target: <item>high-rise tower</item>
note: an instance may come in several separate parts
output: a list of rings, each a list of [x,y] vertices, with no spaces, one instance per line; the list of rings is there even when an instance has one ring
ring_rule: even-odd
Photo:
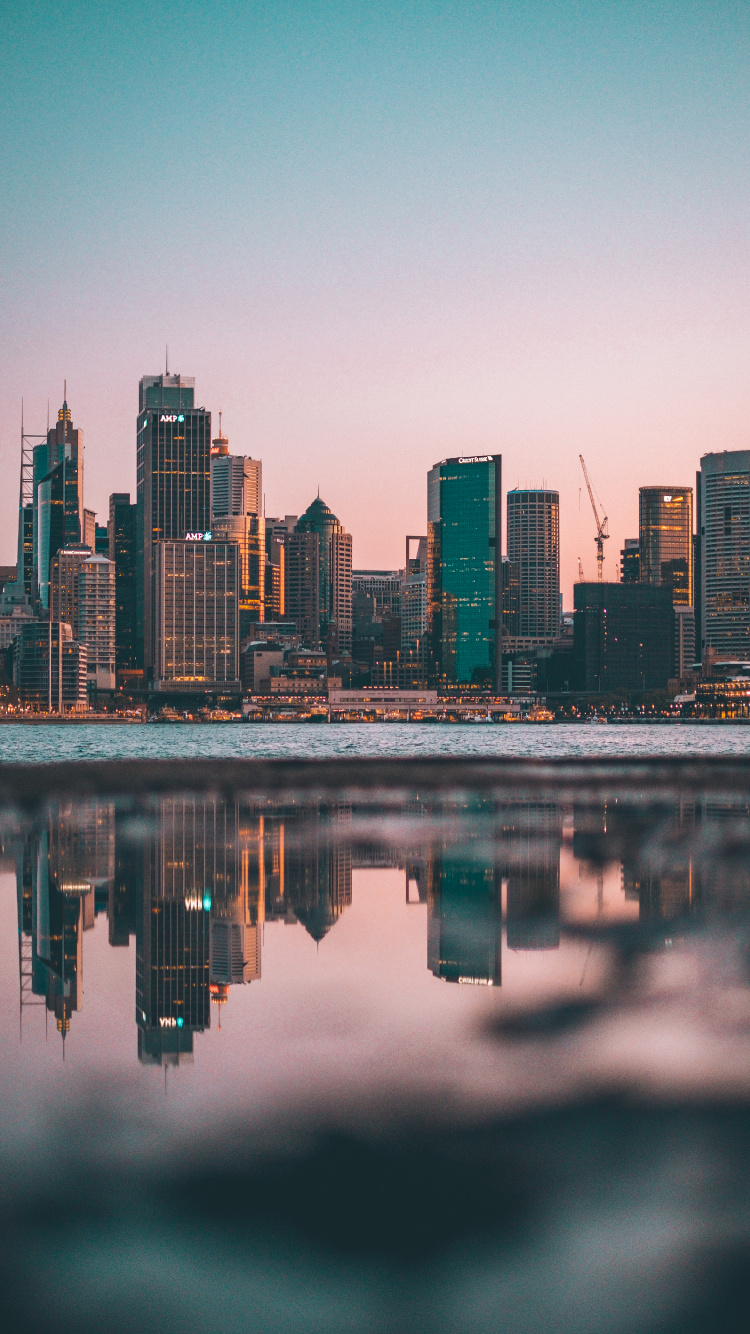
[[[47,610],[49,606],[50,563],[63,547],[78,545],[83,541],[83,502],[84,446],[82,429],[74,428],[68,403],[64,400],[55,425],[48,431],[46,445],[34,450],[34,472],[40,476],[35,485],[36,503],[36,526],[35,541],[39,596],[42,608]]]
[[[509,561],[518,565],[518,637],[537,645],[552,644],[560,635],[559,514],[559,494],[555,491],[544,489],[516,489],[507,493],[507,545]]]
[[[672,588],[674,605],[693,606],[693,496],[691,487],[650,487],[640,487],[639,498],[639,581],[658,585],[667,584]]]
[[[701,592],[700,605],[701,657],[711,648],[721,655],[750,661],[750,451],[726,451],[702,456],[698,479],[698,500]]]
[[[319,589],[318,604],[320,644],[332,655],[346,655],[351,652],[352,638],[352,539],[338,519],[318,495],[299,520],[295,529],[295,535],[309,534],[318,536],[318,573]]]
[[[158,376],[145,376],[140,380],[137,429],[136,654],[147,681],[152,677],[155,654],[153,601],[154,593],[155,544],[164,541],[182,541],[190,533],[210,531],[210,483],[211,413],[194,405],[194,379],[166,373]]]
[[[428,472],[428,626],[434,670],[445,682],[486,684],[499,688],[502,657],[501,484],[501,455],[445,459]]]

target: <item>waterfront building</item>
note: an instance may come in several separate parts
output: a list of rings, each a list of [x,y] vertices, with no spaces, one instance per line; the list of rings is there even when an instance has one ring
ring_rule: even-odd
[[[525,645],[549,645],[559,638],[561,608],[560,603],[559,494],[551,490],[516,489],[507,493],[507,549],[509,560],[518,566],[518,635]]]
[[[47,443],[34,450],[35,473],[37,468],[46,470],[35,484],[36,512],[37,579],[41,606],[46,612],[49,608],[49,589],[50,563],[61,548],[82,544],[84,537],[83,486],[84,466],[84,446],[82,430],[73,427],[70,409],[65,399],[55,425],[47,433]]]
[[[265,640],[252,640],[243,647],[240,654],[242,690],[244,694],[270,694],[271,666],[282,667],[284,660],[284,649],[278,642]]]
[[[284,541],[284,596],[285,618],[295,623],[297,633],[302,643],[311,648],[319,647],[320,639],[320,546],[317,534],[309,532],[289,534]]]
[[[710,648],[723,657],[750,660],[750,451],[726,451],[702,456],[698,480],[698,527],[700,547],[700,658],[704,658]]]
[[[153,687],[156,691],[177,694],[234,696],[240,694],[238,618],[239,577],[239,548],[233,543],[189,540],[180,542],[159,542],[154,545],[155,572],[154,629],[156,648]]]
[[[406,539],[405,567],[402,573],[401,588],[401,633],[402,653],[416,663],[423,663],[425,659],[428,634],[427,576],[428,556],[428,536],[409,535]],[[417,543],[415,551],[412,543]]]
[[[305,535],[316,536],[318,545],[318,625],[317,640],[326,650],[330,657],[350,655],[352,645],[352,538],[326,504],[317,496],[299,519],[295,529],[295,536]],[[294,614],[287,606],[287,615]]]
[[[655,585],[667,585],[672,588],[674,605],[693,606],[693,493],[690,487],[649,487],[640,487],[639,498],[639,582]]]
[[[578,689],[599,693],[666,690],[668,680],[675,676],[675,616],[671,586],[622,583],[579,583],[574,585],[574,669]]]
[[[87,702],[87,652],[85,646],[74,640],[71,626],[66,622],[30,620],[24,623],[13,643],[13,680],[23,701],[42,709],[50,708],[57,712],[85,710]]]
[[[428,474],[428,631],[433,668],[438,678],[447,683],[485,682],[498,687],[502,658],[501,517],[501,455],[446,459],[434,466]]]
[[[90,693],[113,692],[116,686],[116,572],[114,563],[101,555],[89,554],[88,558],[75,566],[75,618],[73,624],[77,639],[87,649],[87,680]]]
[[[183,542],[189,534],[210,532],[210,488],[211,414],[204,408],[195,406],[194,378],[166,374],[142,377],[139,386],[139,412],[137,423],[136,659],[149,681],[156,671],[156,656],[154,599],[155,551],[160,542]]]
[[[115,650],[116,670],[134,670],[136,666],[136,522],[137,505],[131,503],[129,493],[112,493],[109,498],[109,517],[107,531],[108,543],[107,556],[115,565]]]
[[[61,549],[52,559],[50,567],[50,593],[49,602],[51,619],[68,623],[72,629],[77,629],[78,611],[78,571],[80,566],[89,559],[92,553],[88,546],[78,545]]]
[[[624,583],[636,583],[640,581],[640,546],[638,538],[624,539],[624,546],[620,554],[620,581]]]

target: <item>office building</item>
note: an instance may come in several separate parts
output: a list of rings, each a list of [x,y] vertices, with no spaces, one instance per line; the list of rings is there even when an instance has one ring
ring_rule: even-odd
[[[402,651],[407,656],[411,654],[415,662],[423,662],[426,657],[428,622],[427,591],[428,543],[426,536],[410,535],[406,538],[405,564],[401,581],[401,633]]]
[[[502,660],[501,515],[501,455],[445,459],[428,472],[428,631],[433,668],[438,678],[447,683],[485,683],[494,688],[498,687]]]
[[[155,672],[154,602],[155,547],[159,542],[183,542],[189,534],[210,532],[210,487],[211,415],[205,408],[195,406],[194,379],[177,375],[143,376],[139,388],[139,412],[137,424],[136,660],[149,681]]]
[[[62,549],[55,554],[50,565],[49,604],[51,619],[68,623],[74,631],[77,627],[77,613],[78,569],[91,555],[91,550],[87,546],[79,545]]]
[[[400,570],[389,570],[367,571],[352,571],[352,597],[359,595],[371,599],[373,615],[382,616],[387,613],[398,617],[401,613],[401,602],[402,574]]]
[[[75,568],[75,612],[74,629],[78,640],[87,649],[87,677],[89,693],[94,695],[114,692],[116,685],[116,572],[114,563],[101,555],[91,554]]]
[[[620,581],[624,583],[636,583],[640,581],[640,547],[638,537],[624,540],[624,546],[620,554]]]
[[[286,618],[294,622],[301,642],[311,648],[317,648],[320,642],[320,613],[319,609],[320,587],[319,565],[320,561],[318,534],[305,532],[292,534],[286,538],[284,545],[284,568],[285,582],[284,601]]]
[[[154,627],[156,650],[152,688],[163,693],[230,697],[240,694],[238,619],[239,573],[239,550],[236,545],[221,542],[188,540],[181,542],[161,542],[154,545]]]
[[[579,583],[574,585],[574,671],[578,689],[597,693],[654,691],[666,689],[668,680],[675,675],[675,613],[672,601],[672,587],[667,585],[608,583]]]
[[[70,409],[64,400],[54,427],[48,432],[47,443],[34,450],[35,469],[45,469],[35,486],[36,512],[37,575],[40,604],[45,611],[49,609],[49,586],[50,562],[62,547],[80,545],[84,539],[83,483],[84,465],[83,431],[73,427]]]
[[[317,537],[318,553],[318,622],[317,640],[331,657],[350,655],[352,645],[352,538],[343,528],[339,520],[318,496],[299,519],[295,529],[295,536]],[[288,605],[286,615],[295,615]]]
[[[266,568],[265,549],[265,526],[261,515],[249,513],[218,518],[214,517],[212,521],[212,537],[214,541],[237,545],[239,555],[239,577],[238,630],[240,643],[244,642],[250,632],[250,626],[264,619],[265,607],[264,589]]]
[[[85,646],[74,640],[70,625],[64,622],[31,620],[24,623],[13,643],[13,680],[23,701],[44,710],[49,708],[57,712],[85,710],[87,703],[87,654]]]
[[[516,489],[507,493],[507,552],[509,560],[518,566],[518,636],[525,646],[552,644],[560,635],[559,520],[559,494],[551,490]]]
[[[520,635],[520,615],[519,600],[520,578],[520,566],[518,561],[512,561],[507,556],[502,558],[502,605],[503,635],[504,641],[513,641]]]
[[[130,503],[130,493],[114,493],[109,496],[108,547],[108,557],[115,565],[115,650],[116,670],[134,670],[136,666],[136,523],[137,506]]]
[[[82,544],[88,547],[91,552],[95,552],[96,546],[96,515],[94,511],[84,508],[83,513],[83,531]]]
[[[211,512],[213,520],[233,516],[260,515],[262,511],[262,462],[248,457],[229,455],[228,439],[221,435],[213,441],[210,464],[211,484]]]
[[[739,660],[750,660],[750,451],[729,451],[703,455],[698,476],[698,527],[701,557],[700,636],[700,659],[712,648],[718,655]]]
[[[692,489],[687,487],[652,487],[640,487],[639,498],[639,577],[641,582],[653,585],[667,585],[672,588],[674,605],[693,606],[693,536]]]

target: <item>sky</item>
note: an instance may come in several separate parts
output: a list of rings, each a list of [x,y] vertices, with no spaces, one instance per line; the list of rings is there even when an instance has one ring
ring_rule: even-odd
[[[231,450],[262,458],[267,514],[302,513],[318,491],[353,535],[355,568],[391,568],[403,564],[404,534],[426,531],[426,470],[447,455],[502,453],[505,487],[550,485],[560,491],[562,584],[567,608],[580,556],[587,579],[595,578],[595,531],[578,458],[583,453],[610,524],[604,576],[614,579],[622,541],[637,534],[639,485],[692,485],[701,453],[750,447],[750,158],[750,7],[742,3],[609,0],[302,2],[44,3],[5,5],[0,42],[0,425],[2,562],[15,560],[21,399],[28,431],[42,431],[61,403],[63,386],[86,443],[86,503],[105,521],[110,491],[135,489],[137,380],[165,368],[195,377],[197,402],[222,415]]]

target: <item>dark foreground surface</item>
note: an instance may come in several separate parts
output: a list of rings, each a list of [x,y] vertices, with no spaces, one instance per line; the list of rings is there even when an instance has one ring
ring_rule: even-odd
[[[747,1330],[750,1295],[750,765],[742,762],[336,762],[141,762],[1,768],[0,1057],[3,1073],[0,1211],[4,1327],[12,1330],[433,1331],[638,1331],[668,1334]]]

